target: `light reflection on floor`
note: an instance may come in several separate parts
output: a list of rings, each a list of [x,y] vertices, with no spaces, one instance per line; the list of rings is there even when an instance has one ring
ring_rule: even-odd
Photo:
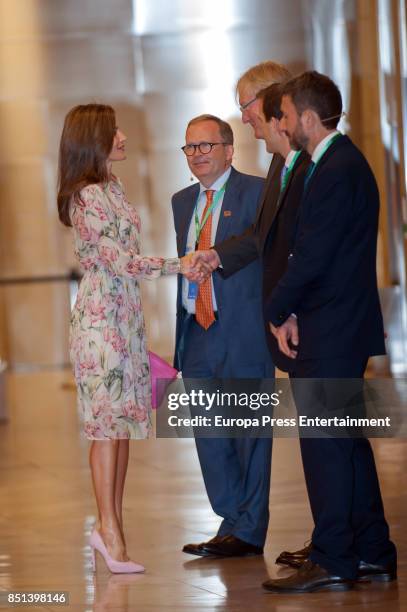
[[[131,555],[147,567],[145,575],[111,576],[98,556],[96,575],[91,571],[90,550],[87,541],[95,516],[87,456],[87,442],[80,437],[74,395],[70,387],[70,372],[55,372],[9,375],[8,390],[10,422],[0,426],[1,467],[0,472],[1,501],[0,510],[0,590],[39,590],[70,591],[69,610],[143,610],[206,611],[281,610],[287,612],[327,610],[334,605],[347,605],[347,610],[394,611],[407,607],[406,561],[407,555],[406,523],[407,519],[407,445],[405,440],[374,440],[386,507],[394,538],[399,546],[400,578],[398,585],[365,585],[350,593],[318,594],[292,598],[275,597],[262,591],[259,584],[270,575],[284,575],[285,571],[277,568],[273,561],[280,550],[298,547],[309,537],[312,525],[304,485],[297,440],[275,440],[270,508],[271,512],[270,531],[264,558],[218,560],[189,557],[181,552],[183,543],[203,540],[213,535],[217,522],[208,505],[192,440],[152,440],[133,443],[125,506],[125,526]],[[31,610],[62,610],[61,606],[46,604],[27,608]]]

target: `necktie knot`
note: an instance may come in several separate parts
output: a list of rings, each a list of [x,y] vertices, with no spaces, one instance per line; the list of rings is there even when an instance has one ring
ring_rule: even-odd
[[[206,196],[206,201],[204,209],[202,214],[201,221],[203,220],[207,212],[213,201],[213,196],[215,192],[214,190],[207,190],[204,192]]]
[[[206,203],[207,205],[212,203],[215,190],[207,190],[205,191],[206,197]]]

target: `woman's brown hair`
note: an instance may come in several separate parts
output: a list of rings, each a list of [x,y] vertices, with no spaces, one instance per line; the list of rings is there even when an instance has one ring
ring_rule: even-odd
[[[58,183],[58,194],[57,199],[59,218],[64,225],[71,226],[70,209],[72,197],[76,197],[82,188],[90,184],[108,182],[108,171],[106,163],[112,148],[116,129],[115,112],[111,106],[99,104],[78,105],[70,110],[65,119],[59,150]]]

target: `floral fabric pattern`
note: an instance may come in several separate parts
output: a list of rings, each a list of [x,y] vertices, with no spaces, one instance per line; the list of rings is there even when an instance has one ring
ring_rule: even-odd
[[[74,231],[75,253],[84,272],[71,318],[70,337],[70,357],[73,365],[78,394],[78,404],[83,416],[86,436],[90,439],[143,439],[151,435],[151,383],[144,322],[138,279],[154,279],[164,274],[180,272],[179,258],[140,257],[140,219],[135,209],[128,203],[119,180],[114,176],[106,186],[92,184],[81,190],[80,195],[72,204],[71,217]]]

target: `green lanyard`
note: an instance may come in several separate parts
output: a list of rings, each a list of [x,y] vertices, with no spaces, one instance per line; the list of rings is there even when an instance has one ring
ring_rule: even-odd
[[[201,233],[210,215],[214,210],[218,204],[226,189],[227,181],[226,181],[219,191],[217,191],[215,195],[211,204],[207,210],[203,219],[199,223],[199,219],[197,210],[199,199],[202,194],[199,194],[195,207],[195,219],[196,241],[196,245],[198,245]]]
[[[294,167],[296,161],[301,153],[301,151],[297,151],[294,156],[282,180],[282,182],[280,192],[283,192],[287,184]]]
[[[306,179],[306,183],[307,185],[312,176],[318,164],[325,153],[332,144],[339,138],[343,136],[342,133],[338,133],[330,140],[328,142],[324,147],[317,160],[312,167],[310,172]]]

